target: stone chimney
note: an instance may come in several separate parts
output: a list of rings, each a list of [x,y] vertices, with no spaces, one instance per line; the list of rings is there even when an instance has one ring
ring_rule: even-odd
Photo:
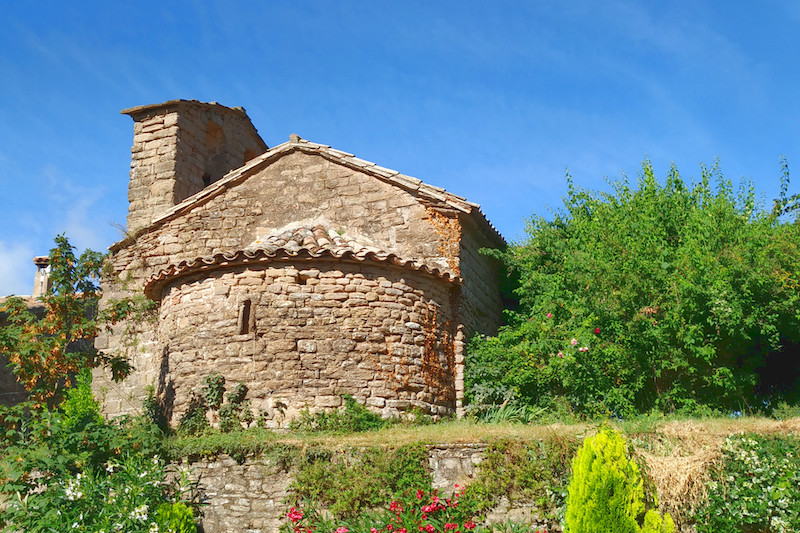
[[[173,100],[164,103],[124,109],[121,113],[131,116],[135,123],[129,186],[129,213],[127,219],[127,230],[131,232],[148,225],[170,208],[224,176],[227,172],[240,167],[250,159],[268,150],[243,108],[229,108],[213,102],[205,103],[194,100]]]
[[[50,287],[50,283],[49,274],[50,270],[49,265],[49,256],[38,256],[33,258],[33,262],[37,267],[37,271],[35,275],[34,284],[32,295],[32,298],[38,298],[44,296]]]

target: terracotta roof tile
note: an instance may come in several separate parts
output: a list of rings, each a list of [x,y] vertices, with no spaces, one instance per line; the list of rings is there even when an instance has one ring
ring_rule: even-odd
[[[310,226],[306,225],[283,230],[258,239],[242,250],[203,257],[170,265],[150,277],[145,284],[144,292],[149,299],[160,300],[162,291],[166,285],[177,279],[206,271],[212,271],[223,267],[274,262],[279,261],[302,260],[341,261],[355,263],[375,263],[415,271],[450,282],[460,282],[460,278],[454,277],[448,272],[433,268],[421,262],[402,259],[395,254],[361,243],[345,234],[318,225]]]

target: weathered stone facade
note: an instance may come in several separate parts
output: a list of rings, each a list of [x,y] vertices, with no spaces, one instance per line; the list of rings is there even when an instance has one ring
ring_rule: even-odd
[[[384,265],[312,260],[247,264],[216,270],[196,279],[179,280],[164,290],[159,316],[159,350],[164,354],[157,389],[174,398],[170,403],[176,417],[183,413],[194,385],[198,384],[209,366],[230,380],[246,382],[254,408],[268,410],[274,426],[284,417],[292,418],[303,405],[324,409],[341,406],[341,394],[347,394],[391,417],[412,406],[441,415],[455,409],[454,364],[456,328],[452,319],[449,291],[458,289],[412,271],[388,268]],[[277,401],[290,407],[286,413],[278,413],[274,408]]]
[[[104,284],[104,301],[143,292],[160,306],[156,320],[123,324],[112,334],[98,337],[97,347],[109,351],[126,351],[137,371],[121,386],[96,375],[95,385],[105,393],[105,410],[112,414],[136,409],[145,386],[155,385],[173,413],[180,413],[189,392],[210,372],[219,371],[229,380],[244,380],[251,392],[249,398],[268,410],[274,400],[289,401],[289,413],[304,407],[335,408],[340,394],[349,393],[387,416],[415,405],[437,415],[458,409],[463,391],[463,339],[474,332],[493,333],[499,324],[501,304],[495,263],[476,251],[481,247],[501,247],[505,243],[475,205],[443,190],[337,150],[292,136],[290,141],[250,158],[255,128],[243,126],[244,112],[213,104],[181,101],[126,110],[135,120],[129,223],[130,237],[111,247],[112,271]],[[201,139],[212,121],[224,129],[229,156],[215,158],[196,150],[183,150],[184,138]],[[224,168],[249,158],[248,162],[218,180],[207,168]],[[249,329],[241,327],[244,301],[247,306]],[[347,238],[347,244],[336,244],[339,235]]]

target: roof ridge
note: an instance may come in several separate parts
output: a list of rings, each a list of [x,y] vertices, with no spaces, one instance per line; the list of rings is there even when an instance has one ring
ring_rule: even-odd
[[[381,166],[330,146],[312,142],[293,133],[288,141],[270,148],[241,166],[230,171],[220,179],[168,209],[146,226],[137,230],[135,234],[109,246],[110,251],[116,251],[122,248],[131,240],[155,226],[162,224],[192,206],[214,197],[225,189],[237,183],[248,176],[250,172],[293,150],[300,150],[321,155],[349,167],[369,173],[389,183],[416,194],[427,200],[448,206],[466,214],[478,214],[486,223],[486,227],[502,242],[506,241],[493,224],[489,221],[481,210],[479,204],[469,201],[465,198],[447,191],[443,188],[425,183],[421,180]]]

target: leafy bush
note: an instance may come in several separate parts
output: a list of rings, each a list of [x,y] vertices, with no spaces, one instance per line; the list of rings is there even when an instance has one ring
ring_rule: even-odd
[[[78,388],[70,391],[60,410],[38,410],[27,404],[0,410],[0,422],[6,429],[0,451],[0,495],[5,501],[1,524],[9,531],[43,532],[71,530],[92,532],[111,531],[150,532],[156,524],[155,512],[158,504],[182,500],[191,488],[185,475],[169,482],[165,462],[160,459],[162,434],[158,427],[143,418],[121,418],[108,423],[99,416],[99,407],[90,395],[89,382],[81,377]]]
[[[722,533],[746,531],[766,531],[782,533],[800,532],[800,437],[773,437],[753,435],[741,435],[728,438],[723,448],[723,459],[712,472],[712,479],[707,485],[708,503],[697,515],[697,532],[702,533]]]
[[[349,533],[385,531],[438,533],[476,530],[476,525],[469,513],[458,500],[465,492],[457,486],[457,491],[450,497],[439,497],[436,491],[428,492],[420,489],[407,491],[401,496],[392,500],[388,507],[376,511],[360,510],[360,514],[345,519],[332,517],[325,513],[318,512],[312,508],[306,509],[292,507],[286,515],[289,522],[283,525],[279,531],[286,533],[301,533],[309,531],[327,531],[339,533]]]
[[[159,533],[195,533],[197,528],[194,522],[194,517],[191,508],[180,502],[174,503],[164,503],[158,506],[155,517]]]
[[[91,387],[91,369],[84,369],[76,376],[75,383],[75,387],[67,390],[65,398],[59,408],[63,415],[63,422],[67,431],[74,429],[78,429],[83,428],[92,423],[97,424],[102,423],[102,418],[100,414],[100,406],[94,399]]]
[[[249,388],[241,381],[236,384],[227,395],[227,402],[223,404],[225,389],[225,377],[215,372],[210,374],[203,379],[203,386],[199,394],[194,394],[189,401],[189,405],[179,421],[179,432],[185,435],[200,435],[208,431],[211,427],[206,414],[216,411],[219,418],[219,427],[222,432],[230,432],[248,427],[255,419],[250,402],[245,399]]]
[[[613,194],[595,194],[575,188],[570,179],[564,210],[551,219],[533,217],[527,225],[528,239],[502,253],[494,252],[519,278],[519,310],[507,313],[508,325],[495,337],[472,339],[468,348],[466,378],[469,396],[475,403],[501,402],[512,393],[523,402],[563,412],[624,417],[653,409],[691,412],[701,409],[743,410],[766,397],[796,402],[800,394],[800,371],[794,355],[800,345],[800,246],[800,225],[785,221],[785,197],[771,212],[758,206],[752,186],[737,195],[716,167],[703,168],[700,181],[689,187],[672,167],[664,185],[659,184],[646,161],[636,188],[623,181],[613,183]],[[782,183],[784,197],[789,177],[785,173]]]
[[[377,430],[390,426],[393,422],[382,418],[378,415],[370,411],[364,406],[360,404],[350,395],[342,395],[345,405],[343,409],[327,412],[322,411],[311,414],[306,408],[302,411],[300,417],[291,421],[288,429],[304,432],[321,432],[344,433]]]
[[[325,507],[337,518],[351,518],[388,500],[399,498],[406,491],[413,488],[430,486],[431,478],[428,470],[427,449],[422,445],[408,445],[392,450],[377,448],[360,449],[338,454],[317,449],[310,449],[298,463],[295,478],[291,488],[298,502],[304,501],[315,507]]]
[[[571,533],[637,533],[641,531],[649,533],[672,533],[675,527],[670,516],[661,517],[657,512],[650,510],[644,515],[644,527],[640,528],[636,519],[645,511],[643,500],[644,495],[643,484],[637,464],[627,457],[625,439],[621,434],[606,428],[591,437],[587,437],[572,463],[573,476],[569,484],[566,517],[566,532]]]
[[[6,358],[11,369],[37,406],[47,405],[50,409],[60,404],[64,393],[72,384],[73,377],[83,370],[103,366],[109,369],[114,380],[121,380],[132,370],[125,357],[97,352],[92,341],[104,327],[109,327],[126,316],[113,311],[97,313],[100,272],[104,259],[102,254],[87,250],[78,257],[65,235],[59,235],[54,238],[55,246],[50,252],[50,286],[41,299],[45,309],[44,317],[38,317],[31,312],[26,301],[18,297],[8,298],[0,307],[8,316],[8,324],[0,329],[0,355]]]

